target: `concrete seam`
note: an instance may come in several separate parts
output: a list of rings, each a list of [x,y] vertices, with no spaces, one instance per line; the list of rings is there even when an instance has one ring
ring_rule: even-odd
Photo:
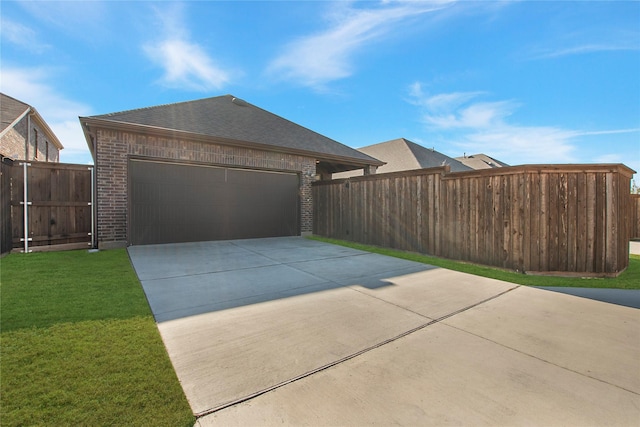
[[[355,285],[351,285],[347,287],[352,290],[360,293],[364,295],[385,303],[417,315],[420,317],[431,320],[435,320],[423,314],[394,303],[378,297],[362,291],[354,287]],[[438,321],[444,318],[434,319]]]
[[[532,358],[559,368],[597,381],[617,388],[631,393],[635,395],[640,395],[640,393],[612,383],[596,377],[566,367],[534,355],[501,343],[466,330],[446,323],[444,325],[457,330],[474,336],[502,347]]]
[[[159,281],[169,279],[173,279],[187,277],[201,276],[214,274],[227,272],[232,271],[237,271],[250,270],[274,266],[278,265],[282,265],[282,263],[275,263],[273,264],[269,264],[257,266],[249,267],[235,268],[205,272],[188,274],[183,274],[172,276],[166,276],[155,278],[142,279],[146,282]]]
[[[274,385],[250,394],[246,396],[229,401],[195,414],[196,419],[212,414],[228,407],[242,403],[282,387],[338,365],[364,354],[405,337],[461,313],[495,299],[520,287],[520,284],[500,293],[436,319],[430,321],[404,332],[400,334],[339,359]]]

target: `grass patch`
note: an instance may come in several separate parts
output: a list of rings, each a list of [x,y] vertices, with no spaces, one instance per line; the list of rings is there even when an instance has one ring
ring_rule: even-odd
[[[518,284],[530,286],[573,287],[596,288],[640,289],[640,255],[630,255],[628,268],[616,278],[574,278],[527,275],[495,268],[413,253],[327,238],[316,236],[311,237],[311,239],[361,250],[423,263],[448,269]]]
[[[192,426],[195,420],[165,350],[142,289],[132,268],[125,250],[93,252],[81,251],[23,254],[12,254],[0,260],[0,371],[0,417],[3,426],[32,425],[125,425]]]

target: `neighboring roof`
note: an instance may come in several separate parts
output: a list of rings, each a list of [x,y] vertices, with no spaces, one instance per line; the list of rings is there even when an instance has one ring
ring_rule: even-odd
[[[3,93],[0,93],[0,121],[1,123],[0,136],[2,136],[24,118],[27,114],[32,113],[34,119],[47,135],[47,138],[60,150],[64,148],[60,141],[34,107],[27,104]]]
[[[456,159],[468,167],[476,170],[481,169],[485,169],[501,167],[506,167],[510,165],[495,159],[485,154],[481,154],[476,154],[467,156],[457,157]]]
[[[377,173],[383,173],[444,166],[449,165],[452,172],[472,170],[458,161],[433,149],[426,148],[404,138],[396,139],[360,148],[358,150],[364,153],[384,161],[386,164],[377,169]],[[354,173],[344,173],[337,176],[338,177],[354,176]]]
[[[143,126],[148,130],[180,131],[200,136],[219,138],[225,140],[250,143],[268,149],[276,148],[280,151],[310,154],[329,159],[348,159],[360,165],[382,165],[380,161],[338,142],[230,95],[138,109],[84,118],[80,118],[84,127],[86,121],[98,121],[102,124]]]
[[[30,111],[30,106],[16,99],[6,95],[4,93],[0,93],[0,113],[1,127],[0,132],[4,132],[8,128],[12,127],[23,117]]]

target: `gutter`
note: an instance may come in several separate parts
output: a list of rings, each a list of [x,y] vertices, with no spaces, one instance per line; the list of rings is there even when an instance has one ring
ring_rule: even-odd
[[[0,138],[4,137],[8,132],[12,129],[27,115],[27,147],[25,147],[25,159],[28,159],[28,147],[31,142],[31,117],[33,116],[39,125],[47,135],[49,140],[55,145],[58,150],[62,150],[64,147],[55,134],[34,107],[28,106],[29,107],[10,124],[5,129],[0,132]]]
[[[51,129],[46,122],[40,115],[36,109],[30,106],[32,113],[30,116],[34,116],[34,118],[38,124],[49,137],[49,140],[60,150],[64,149],[64,147],[55,134]]]
[[[30,106],[28,110],[30,112],[27,116],[27,129],[26,131],[27,135],[25,147],[25,157],[24,155],[25,162],[29,162],[29,148],[31,145],[31,125],[32,109]],[[26,179],[25,182],[26,184]],[[26,198],[25,201],[26,203]]]
[[[322,153],[255,142],[238,140],[195,133],[153,126],[123,122],[90,117],[79,117],[82,126],[89,146],[92,151],[92,155],[95,156],[95,152],[94,141],[87,139],[87,135],[92,135],[90,127],[100,128],[174,138],[183,138],[199,142],[205,142],[240,147],[258,149],[271,152],[281,152],[313,158],[322,161],[336,161],[358,166],[381,166],[387,164],[364,153],[360,153],[372,159],[370,160]]]

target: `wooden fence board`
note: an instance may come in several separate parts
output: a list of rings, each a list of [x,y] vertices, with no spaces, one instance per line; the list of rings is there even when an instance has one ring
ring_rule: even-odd
[[[595,229],[596,233],[594,242],[595,252],[595,261],[594,272],[599,272],[603,271],[605,267],[606,243],[606,224],[604,215],[606,211],[606,173],[596,173],[596,216],[595,220],[596,224]]]
[[[549,193],[549,203],[547,227],[548,239],[547,251],[548,255],[548,271],[559,271],[560,269],[558,263],[559,225],[559,183],[558,176],[555,172],[548,175],[549,183],[548,191]]]
[[[531,270],[536,271],[544,271],[544,269],[541,261],[542,249],[542,241],[543,231],[541,220],[542,222],[543,200],[541,186],[541,174],[537,172],[531,173],[533,191],[530,195],[531,199],[531,206],[530,211],[531,219],[530,240],[531,260],[528,266],[527,271]]]
[[[587,228],[586,224],[587,212],[586,176],[587,175],[583,173],[578,173],[576,183],[576,236],[576,256],[575,271],[586,271],[587,259],[586,240],[587,242]]]
[[[523,267],[523,258],[521,233],[523,221],[522,194],[524,175],[514,175],[511,190],[511,202],[512,210],[510,232],[511,243],[510,247],[512,262],[511,268],[522,272]]]
[[[511,182],[513,177],[509,176],[501,180],[501,191],[502,199],[500,207],[503,214],[501,228],[502,226],[502,246],[501,263],[503,268],[513,268],[512,263],[509,262],[512,249],[511,229],[512,223]]]
[[[12,225],[11,212],[12,208],[11,201],[11,173],[13,161],[4,157],[0,156],[0,255],[10,252],[12,248]]]
[[[597,188],[596,184],[597,178],[597,173],[587,173],[587,181],[586,185],[587,195],[586,200],[587,206],[586,223],[587,229],[586,250],[587,264],[585,272],[596,272],[596,252],[595,248],[596,244],[596,217],[597,203],[596,199],[597,195]]]
[[[567,175],[561,172],[558,176],[558,258],[558,267],[557,271],[567,271],[568,259],[568,202]]]
[[[640,194],[632,194],[631,197],[631,212],[630,216],[631,220],[631,239],[640,239]]]
[[[360,177],[314,184],[314,232],[321,235],[474,262],[528,272],[550,272],[615,274],[628,266],[628,240],[635,231],[636,212],[640,197],[629,197],[622,188],[627,188],[632,172],[622,165],[551,165],[510,167],[486,171],[450,173],[447,167]]]
[[[478,233],[481,237],[480,246],[480,250],[477,256],[477,262],[481,263],[488,264],[491,254],[490,248],[493,246],[491,243],[492,230],[491,221],[489,221],[493,214],[490,210],[492,196],[491,181],[491,177],[485,176],[479,178],[482,187],[479,194],[478,214],[481,221]]]
[[[605,249],[604,253],[605,263],[605,267],[604,271],[615,271],[617,268],[617,246],[616,242],[618,237],[618,224],[617,215],[619,207],[616,202],[618,198],[616,181],[615,176],[611,173],[606,173],[605,176],[605,206],[605,226],[607,230],[605,234]]]

